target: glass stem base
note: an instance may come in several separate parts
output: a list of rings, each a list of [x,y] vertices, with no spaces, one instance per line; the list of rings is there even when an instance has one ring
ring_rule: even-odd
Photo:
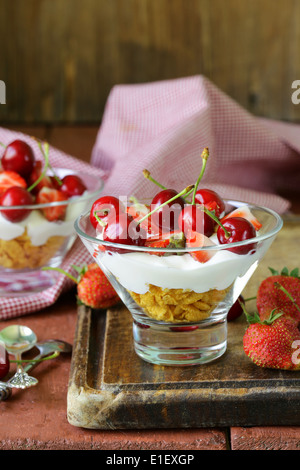
[[[199,365],[208,363],[217,359],[225,353],[227,346],[227,323],[226,319],[215,322],[209,321],[195,324],[179,325],[154,324],[149,322],[142,324],[139,318],[139,321],[134,320],[133,325],[133,335],[135,351],[139,357],[147,362],[155,364],[172,366]]]

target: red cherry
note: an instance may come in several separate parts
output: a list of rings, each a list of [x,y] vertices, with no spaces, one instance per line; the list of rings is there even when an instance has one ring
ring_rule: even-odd
[[[186,204],[182,210],[179,215],[178,222],[179,229],[186,234],[193,232],[201,233],[208,237],[212,235],[214,231],[214,221],[210,216],[203,212],[200,205],[196,204]]]
[[[151,215],[151,220],[160,228],[168,231],[173,230],[178,228],[178,218],[181,211],[184,207],[185,203],[183,198],[179,195],[174,201],[170,202],[164,206],[159,209]],[[153,199],[151,203],[151,211],[176,196],[177,196],[178,192],[172,189],[165,189],[156,194]]]
[[[0,343],[0,379],[4,378],[8,373],[10,368],[10,363],[8,354],[3,344]]]
[[[95,216],[96,212],[97,217],[104,222],[106,222],[108,215],[117,215],[120,211],[124,213],[124,206],[121,201],[117,198],[112,196],[102,196],[94,202],[90,211],[90,221],[95,229],[99,223]]]
[[[29,176],[33,169],[35,161],[34,153],[30,146],[25,142],[21,140],[15,140],[7,146],[1,160],[2,168],[8,171],[14,171],[19,174],[26,179]]]
[[[190,331],[198,329],[198,325],[192,325],[190,326],[178,326],[170,327],[170,329],[171,331],[180,332]]]
[[[114,243],[118,243],[122,244],[129,245],[141,246],[145,244],[146,237],[146,233],[134,219],[124,212],[117,212],[119,213],[107,215],[106,224],[103,231],[103,241],[108,241]]]
[[[251,239],[256,237],[256,231],[253,225],[247,220],[241,217],[229,217],[224,221],[223,226],[229,234],[227,237],[224,229],[220,226],[218,227],[217,234],[218,239],[221,244],[226,244],[244,241]],[[238,254],[246,254],[255,249],[256,244],[252,243],[250,244],[246,244],[238,247],[228,248],[228,250]]]
[[[0,201],[0,205],[8,207],[15,206],[24,206],[33,204],[34,202],[32,195],[24,188],[17,186],[9,187],[5,192],[1,194]],[[23,220],[28,216],[31,211],[30,209],[24,209],[9,209],[8,210],[2,209],[1,214],[8,220],[12,222],[19,222]]]
[[[232,306],[228,312],[227,317],[227,321],[229,322],[234,320],[240,316],[243,312],[240,302],[244,303],[244,299],[242,295],[240,295],[236,301]]]
[[[64,193],[69,197],[82,195],[87,189],[87,188],[79,176],[71,174],[64,177],[63,176],[62,183],[64,183],[60,186],[60,190]]]
[[[215,214],[218,218],[219,217],[224,213],[225,209],[225,204],[221,197],[214,191],[209,189],[200,189],[196,191],[195,198],[195,202],[200,204],[204,204],[207,208],[208,209],[212,211],[215,210]]]

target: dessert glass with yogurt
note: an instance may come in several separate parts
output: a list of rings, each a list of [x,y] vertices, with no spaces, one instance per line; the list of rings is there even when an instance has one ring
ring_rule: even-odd
[[[43,266],[58,267],[73,244],[77,236],[74,226],[74,222],[81,212],[88,208],[103,188],[103,181],[91,174],[80,172],[79,176],[84,183],[87,189],[82,195],[69,198],[68,200],[48,203],[5,207],[0,205],[0,296],[20,296],[43,290],[55,283],[57,276],[57,271],[41,271]],[[17,209],[28,211],[27,217],[19,222],[12,222],[1,214],[1,210],[12,211]],[[47,220],[43,211],[61,206],[65,207],[65,216],[60,220]],[[61,178],[68,174],[76,174],[76,172],[61,168],[56,168],[55,173]]]
[[[107,276],[133,317],[133,340],[136,353],[145,361],[156,364],[177,366],[203,364],[216,359],[223,355],[227,347],[227,313],[237,299],[283,225],[281,217],[272,210],[239,202],[226,201],[226,214],[241,206],[247,207],[261,225],[254,238],[234,243],[219,244],[215,234],[211,235],[209,244],[205,246],[163,248],[144,246],[133,246],[103,241],[90,222],[89,214],[82,214],[75,223],[76,230],[85,246]],[[193,257],[192,253],[198,253],[205,262],[200,262]],[[247,246],[251,247],[245,255],[240,248]],[[239,247],[239,254],[231,250]]]

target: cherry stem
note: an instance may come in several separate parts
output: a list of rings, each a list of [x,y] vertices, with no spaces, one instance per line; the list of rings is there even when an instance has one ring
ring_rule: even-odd
[[[164,206],[175,200],[181,196],[190,194],[193,190],[194,189],[194,185],[191,185],[187,187],[179,193],[171,198],[160,205],[158,206],[143,217],[137,222],[137,226],[151,215],[156,212]]]
[[[224,226],[220,221],[216,215],[212,212],[210,211],[204,206],[199,205],[201,209],[202,210],[214,220],[223,230],[225,234],[225,237],[228,238],[232,235],[231,234]]]
[[[78,284],[78,279],[77,279],[69,273],[68,273],[62,269],[57,267],[56,268],[54,267],[46,266],[48,267],[43,267],[40,269],[45,270],[50,270],[57,271],[67,276],[68,277],[77,284]]]
[[[280,283],[276,282],[275,281],[274,286],[277,288],[281,290],[281,291],[285,293],[285,294],[296,307],[298,310],[299,312],[300,310],[300,308],[295,300],[292,296]]]
[[[45,161],[44,169],[43,171],[33,184],[28,188],[28,192],[32,191],[33,188],[36,187],[43,178],[45,176],[47,169],[49,165],[49,144],[47,143],[44,144],[44,149],[43,149],[41,144],[39,141],[38,144],[44,157]]]
[[[36,359],[27,359],[29,360],[22,359],[21,361],[17,360],[10,360],[11,363],[15,363],[19,364],[26,363],[34,363],[41,362],[46,360],[51,359],[58,357],[60,353],[59,351],[55,351],[53,354],[44,358]]]
[[[164,190],[167,189],[167,188],[153,178],[150,173],[147,169],[144,169],[143,172],[144,177],[158,186],[162,189]]]
[[[102,213],[106,211],[107,211],[107,209],[98,211],[94,211],[94,216],[98,222],[102,227],[104,227],[108,224],[107,223],[100,219],[98,215],[98,213]]]
[[[51,170],[54,178],[60,186],[63,184],[62,180],[57,176],[48,158],[48,166]],[[41,146],[40,142],[35,137],[31,137],[35,140],[36,140],[39,146],[45,160],[45,154],[42,147]]]
[[[5,149],[6,147],[6,145],[1,142],[0,141],[0,145],[4,147]]]
[[[205,147],[202,152],[201,156],[202,160],[202,168],[197,180],[194,188],[192,200],[192,204],[195,204],[195,198],[197,189],[205,171],[206,165],[209,155],[209,151],[207,147]]]

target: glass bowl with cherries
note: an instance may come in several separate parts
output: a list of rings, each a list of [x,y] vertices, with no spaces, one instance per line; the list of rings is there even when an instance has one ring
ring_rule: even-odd
[[[225,353],[227,346],[227,314],[238,299],[245,286],[282,226],[282,218],[272,210],[243,202],[226,200],[210,189],[200,186],[208,155],[208,149],[204,149],[202,156],[202,168],[196,182],[181,190],[167,188],[153,178],[147,169],[142,174],[160,188],[144,201],[129,197],[104,195],[94,201],[91,210],[81,215],[75,223],[76,230],[85,246],[104,272],[133,317],[133,345],[138,356],[149,363],[178,366],[204,364],[219,358]]]
[[[74,171],[64,168],[53,168],[49,160],[49,144],[34,139],[35,145],[30,145],[26,140],[16,139],[3,147],[0,166],[0,296],[19,296],[41,291],[49,287],[55,283],[58,275],[56,271],[42,271],[43,266],[58,267],[73,244],[77,235],[74,229],[74,222],[81,212],[90,207],[94,199],[98,197],[103,187],[103,183],[100,178],[88,173]]]

